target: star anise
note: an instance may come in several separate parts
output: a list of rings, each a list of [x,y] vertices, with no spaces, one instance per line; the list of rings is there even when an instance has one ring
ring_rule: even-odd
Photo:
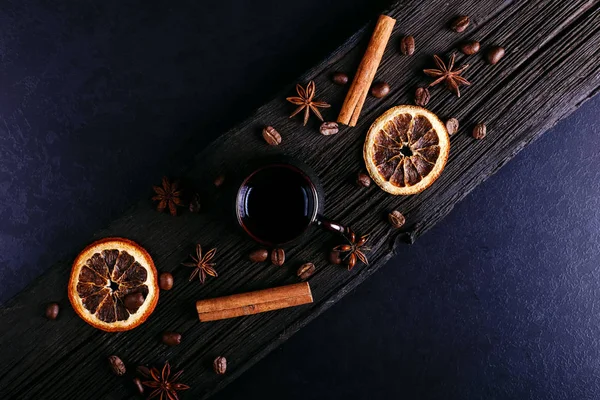
[[[171,368],[169,362],[167,361],[164,366],[161,373],[154,367],[147,372],[143,373],[143,376],[152,380],[144,381],[141,384],[154,390],[149,394],[148,399],[158,398],[160,400],[180,400],[177,391],[181,391],[190,389],[190,387],[182,383],[178,383],[177,381],[183,373],[183,370],[171,375]]]
[[[333,250],[342,253],[347,253],[343,256],[343,260],[348,267],[349,272],[353,268],[358,260],[359,260],[368,266],[368,260],[364,252],[370,251],[370,248],[364,246],[368,240],[369,235],[365,235],[358,238],[354,232],[349,227],[345,236],[349,243],[350,244],[339,245],[333,248]]]
[[[219,277],[214,267],[215,263],[210,263],[216,253],[216,248],[209,250],[203,257],[202,252],[201,244],[197,244],[196,249],[196,256],[190,255],[193,261],[193,262],[182,263],[182,265],[189,267],[195,268],[190,276],[189,281],[191,281],[198,275],[200,282],[204,284],[207,275],[214,277]]]
[[[177,214],[177,206],[183,206],[181,199],[181,192],[178,188],[179,184],[177,181],[171,183],[166,177],[163,177],[162,182],[162,187],[158,186],[153,186],[153,190],[157,194],[151,198],[154,201],[158,201],[157,209],[160,213],[168,207],[171,215],[176,216]]]
[[[296,89],[299,96],[297,97],[287,97],[286,100],[295,105],[300,106],[290,115],[290,119],[304,110],[304,126],[306,125],[310,115],[311,109],[317,117],[323,122],[323,117],[317,108],[329,108],[330,104],[323,102],[313,100],[315,93],[315,83],[311,79],[305,90],[301,85],[297,84]]]
[[[468,63],[454,70],[455,54],[452,54],[448,65],[447,67],[438,55],[434,55],[434,61],[439,69],[426,69],[422,72],[431,77],[438,78],[429,84],[430,87],[442,82],[445,81],[446,87],[458,97],[460,97],[459,84],[467,85],[471,84],[464,78],[460,75],[469,67]]]

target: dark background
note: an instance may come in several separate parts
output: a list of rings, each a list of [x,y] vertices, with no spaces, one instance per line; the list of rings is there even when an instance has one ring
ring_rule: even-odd
[[[220,2],[214,4],[191,1],[66,1],[17,0],[4,2],[0,15],[0,137],[0,301],[6,301],[56,261],[73,258],[95,232],[145,196],[163,174],[178,175],[207,143],[235,124],[326,55],[387,5],[388,1]],[[600,318],[596,307],[600,285],[600,192],[599,181],[600,149],[600,99],[596,98],[542,137],[471,194],[447,218],[414,245],[404,247],[391,263],[236,381],[215,398],[383,398],[479,399],[484,398],[594,399],[600,397]]]

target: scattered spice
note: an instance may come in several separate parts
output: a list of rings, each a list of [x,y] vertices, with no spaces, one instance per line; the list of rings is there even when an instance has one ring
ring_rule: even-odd
[[[159,287],[163,290],[171,290],[174,284],[174,279],[172,274],[168,272],[164,272],[160,274],[159,279]]]
[[[249,257],[250,261],[255,262],[265,262],[268,257],[268,250],[263,248],[252,251],[249,255]]]
[[[161,337],[161,339],[162,343],[168,346],[175,346],[180,344],[181,342],[182,335],[176,332],[164,332]]]
[[[432,87],[442,82],[446,82],[446,87],[458,97],[460,97],[459,84],[467,85],[471,84],[464,78],[460,75],[470,66],[466,64],[454,70],[455,54],[452,54],[448,66],[443,62],[439,56],[434,55],[434,60],[439,69],[426,69],[422,71],[427,75],[436,78],[429,86]]]
[[[193,213],[199,213],[201,208],[200,200],[200,196],[198,193],[194,193],[190,202],[188,206],[189,211]]]
[[[348,267],[349,272],[353,268],[358,260],[359,260],[368,266],[368,260],[365,253],[371,249],[365,246],[369,238],[369,234],[358,237],[356,235],[349,227],[345,236],[349,243],[344,245],[339,245],[333,248],[333,251],[336,251],[340,253],[345,253],[343,260]]]
[[[497,46],[492,46],[488,51],[487,56],[487,60],[489,64],[494,65],[498,63],[505,54],[505,50],[503,47]]]
[[[168,207],[169,211],[172,216],[177,216],[177,206],[183,206],[181,199],[181,191],[178,190],[179,183],[176,181],[171,183],[166,177],[162,177],[162,187],[157,186],[153,186],[153,190],[157,194],[151,198],[154,201],[158,201],[157,209],[160,213]]]
[[[148,396],[149,399],[153,398],[166,399],[170,400],[179,398],[177,392],[189,389],[191,388],[189,386],[178,382],[179,379],[183,372],[183,370],[171,375],[171,368],[169,363],[167,360],[161,372],[155,368],[150,369],[148,378],[152,379],[150,380],[142,382],[143,385],[154,390]]]
[[[314,100],[315,90],[315,83],[311,80],[305,89],[301,85],[297,84],[296,89],[299,97],[290,97],[286,98],[287,101],[295,105],[300,106],[290,115],[290,119],[304,110],[304,116],[303,125],[306,125],[310,115],[311,109],[315,115],[323,122],[323,118],[318,108],[329,108],[330,106],[328,103]]]
[[[123,304],[127,309],[128,310],[134,312],[143,304],[145,299],[143,294],[139,292],[135,292],[137,293],[131,293],[126,295],[123,299]]]
[[[225,374],[227,367],[227,361],[225,357],[221,356],[214,358],[213,364],[213,368],[216,374],[221,375]]]
[[[459,121],[455,118],[449,118],[445,123],[446,128],[450,136],[454,135],[458,130],[459,126]]]
[[[338,265],[342,263],[342,260],[340,256],[340,253],[341,252],[332,250],[329,254],[329,261],[331,264]]]
[[[462,15],[457,17],[451,22],[450,26],[452,30],[459,33],[465,31],[468,26],[470,23],[470,18],[467,16]]]
[[[404,215],[400,212],[396,210],[395,210],[388,214],[388,218],[389,222],[392,227],[397,229],[401,227],[405,224],[405,219]]]
[[[225,179],[224,175],[220,175],[215,178],[214,183],[215,187],[219,188],[223,184]]]
[[[271,126],[265,126],[267,127],[263,128],[262,135],[264,139],[269,145],[274,146],[279,145],[282,141],[281,135],[279,133],[276,129]]]
[[[348,75],[342,72],[337,71],[339,72],[334,72],[332,75],[332,81],[336,84],[341,85],[345,85],[348,83],[349,79]]]
[[[371,90],[371,95],[377,98],[382,98],[388,95],[390,91],[390,85],[384,82],[377,82],[372,85]]]
[[[405,36],[401,39],[400,46],[400,50],[403,55],[407,55],[409,56],[414,54],[415,48],[415,41],[414,37],[409,35],[410,36]]]
[[[430,99],[430,93],[428,89],[422,87],[418,87],[415,92],[415,96],[414,101],[416,105],[423,107],[427,105],[429,103]]]
[[[358,186],[363,187],[369,187],[371,184],[371,180],[370,176],[366,173],[362,171],[358,173],[356,182]]]
[[[136,377],[136,378],[133,379],[133,383],[135,387],[138,394],[142,395],[144,392],[144,388],[140,379]]]
[[[480,50],[480,43],[477,41],[469,41],[462,43],[459,47],[459,49],[463,54],[468,55],[472,55],[476,53]]]
[[[312,263],[305,263],[299,267],[297,271],[297,275],[301,280],[305,280],[312,276],[314,273],[316,269],[315,270],[315,265]]]
[[[284,264],[285,260],[285,252],[283,249],[279,248],[277,249],[273,249],[271,253],[271,260],[273,264],[277,266],[281,266]]]
[[[59,303],[52,302],[54,303],[49,303],[46,308],[45,313],[46,318],[50,320],[55,320],[58,316],[60,308],[58,304]]]
[[[215,278],[219,276],[214,268],[215,263],[210,263],[216,253],[216,248],[210,249],[203,257],[202,253],[202,249],[200,244],[196,244],[196,256],[190,254],[190,258],[192,258],[193,262],[182,263],[183,266],[195,268],[194,269],[190,276],[189,281],[192,281],[198,275],[201,284],[204,284],[207,274]]]
[[[141,376],[145,378],[149,378],[151,377],[150,370],[148,367],[141,365],[136,368],[136,372]]]
[[[113,355],[108,358],[109,365],[113,373],[118,376],[122,376],[126,373],[126,369],[125,365],[121,359],[117,356]]]
[[[335,122],[323,122],[320,127],[320,133],[323,135],[327,136],[337,134],[339,131],[339,127],[337,123]]]
[[[486,125],[482,123],[478,123],[474,128],[472,132],[472,135],[474,139],[480,140],[486,137],[487,131]]]
[[[352,83],[345,98],[336,122],[352,127],[356,126],[359,117],[374,78],[395,24],[396,20],[386,15],[380,15],[364,55],[357,69]]]
[[[293,284],[277,287],[222,297],[202,300],[196,302],[196,309],[198,317],[201,322],[220,320],[271,311],[303,304],[312,303],[313,299],[310,287],[308,283],[297,283]]]

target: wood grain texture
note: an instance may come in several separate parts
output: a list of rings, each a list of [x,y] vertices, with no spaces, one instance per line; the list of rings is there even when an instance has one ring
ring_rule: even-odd
[[[192,386],[184,398],[204,398],[217,391],[380,268],[402,243],[413,241],[446,215],[463,197],[537,137],[600,89],[600,5],[595,1],[450,1],[427,5],[415,0],[398,2],[387,14],[399,20],[375,78],[389,82],[393,90],[385,99],[368,98],[356,128],[343,127],[337,136],[319,136],[317,120],[313,118],[305,128],[299,119],[286,118],[294,108],[283,99],[294,92],[292,83],[275,99],[257,110],[246,122],[228,132],[200,153],[185,178],[202,189],[204,212],[199,215],[185,214],[176,219],[156,212],[147,198],[89,241],[105,236],[126,236],[142,244],[150,252],[159,270],[173,272],[176,280],[174,290],[162,292],[157,309],[145,324],[130,332],[108,334],[89,327],[68,307],[66,290],[71,260],[57,264],[0,310],[0,339],[3,362],[0,366],[0,394],[9,399],[47,398],[126,399],[134,394],[129,380],[112,376],[105,362],[108,355],[117,354],[131,367],[141,363],[159,363],[168,359],[174,366],[185,369],[182,381]],[[372,233],[370,266],[356,266],[352,272],[326,263],[326,249],[336,241],[334,235],[316,230],[303,242],[286,248],[287,261],[284,267],[250,263],[246,256],[255,246],[230,223],[228,188],[214,189],[211,182],[218,173],[232,176],[253,160],[282,153],[302,160],[318,173],[326,195],[325,215],[352,226],[358,233]],[[376,188],[358,189],[352,182],[361,165],[362,143],[370,123],[385,110],[397,104],[411,103],[415,87],[429,82],[420,71],[432,65],[432,54],[448,55],[462,39],[479,39],[484,49],[495,43],[504,46],[508,53],[498,65],[488,66],[480,55],[458,57],[458,62],[472,64],[464,76],[474,84],[464,90],[459,100],[441,87],[433,88],[429,108],[443,118],[452,116],[461,120],[461,129],[453,138],[450,159],[439,181],[421,194],[410,197],[393,197]],[[199,323],[194,305],[197,300],[267,288],[298,282],[294,272],[300,264],[311,261],[318,267],[310,281],[314,304],[229,320]],[[334,105],[325,112],[325,118],[334,121],[347,91],[330,83],[329,76],[336,69],[351,73],[356,69],[371,32],[372,25],[352,37],[326,60],[299,79],[303,84],[313,78],[317,85],[317,97]],[[203,286],[187,282],[187,270],[179,266],[193,250],[195,243],[218,248],[215,259],[219,278],[210,280]],[[265,124],[274,125],[284,137],[281,147],[266,147],[259,133]],[[390,231],[384,216],[391,210],[400,209],[408,219],[405,231]],[[447,29],[447,22],[457,14],[471,15],[472,24],[465,33],[459,35]],[[404,34],[415,35],[417,52],[411,57],[402,56],[396,47]],[[158,337],[165,329],[182,333],[182,345],[170,349],[161,344]],[[42,318],[45,303],[58,300],[63,307],[59,319],[51,323]],[[215,376],[210,364],[217,354],[228,357],[228,373],[224,376]],[[488,127],[487,139],[475,142],[469,135],[472,125],[484,121]],[[230,189],[235,179],[227,180]]]

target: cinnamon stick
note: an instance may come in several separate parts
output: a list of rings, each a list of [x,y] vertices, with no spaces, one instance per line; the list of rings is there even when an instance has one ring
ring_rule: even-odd
[[[396,20],[386,15],[380,15],[366,51],[356,73],[337,120],[338,123],[348,125],[352,127],[356,125],[359,116],[365,101],[379,65],[395,24]]]
[[[295,284],[229,296],[197,301],[196,306],[199,318],[201,322],[218,320],[254,314],[305,304],[313,302],[312,294],[308,282]]]

